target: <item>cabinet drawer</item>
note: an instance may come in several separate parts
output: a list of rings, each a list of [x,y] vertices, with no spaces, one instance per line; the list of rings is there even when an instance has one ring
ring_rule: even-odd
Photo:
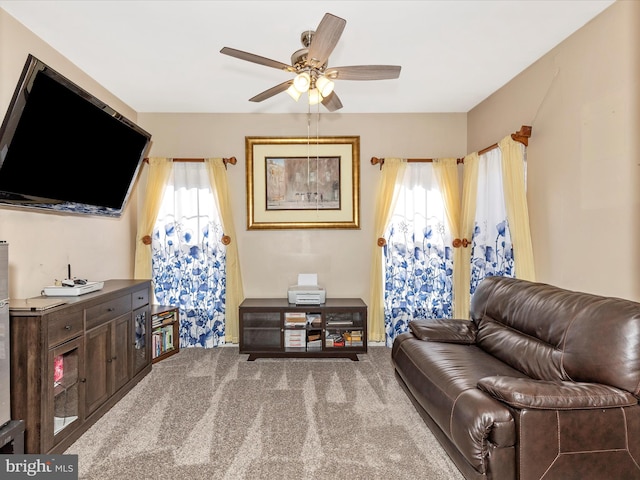
[[[126,295],[86,309],[86,329],[88,330],[117,317],[131,311],[131,295]]]
[[[132,294],[132,309],[134,310],[149,303],[149,289],[145,287],[145,289],[137,291]]]
[[[64,311],[50,316],[48,320],[48,347],[53,347],[77,336],[83,332],[83,310],[72,311],[66,310]]]

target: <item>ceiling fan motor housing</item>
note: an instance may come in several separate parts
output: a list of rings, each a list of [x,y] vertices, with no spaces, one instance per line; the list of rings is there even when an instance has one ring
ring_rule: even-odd
[[[291,65],[295,67],[298,71],[305,66],[308,54],[308,48],[305,48],[298,50],[292,54],[291,59]]]

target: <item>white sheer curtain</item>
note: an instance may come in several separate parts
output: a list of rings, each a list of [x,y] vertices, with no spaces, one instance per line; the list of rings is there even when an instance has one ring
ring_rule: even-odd
[[[471,298],[481,280],[488,276],[516,277],[535,281],[535,275],[526,196],[526,147],[510,135],[482,154],[475,152],[465,156],[460,178],[456,178],[454,159],[437,159],[432,162],[411,162],[406,164],[406,170],[396,181],[395,188],[399,193],[392,209],[391,218],[384,240],[377,243],[383,247],[384,288],[384,314],[385,342],[389,347],[397,335],[407,330],[409,322],[416,318],[468,318]],[[462,190],[454,184],[462,181]],[[457,235],[454,249],[453,232]]]
[[[513,247],[507,217],[502,175],[502,153],[498,147],[478,156],[477,193],[475,215],[475,222],[472,240],[470,286],[470,291],[472,295],[480,281],[487,276],[514,276],[514,260]]]
[[[180,347],[196,346],[209,348],[225,343],[225,297],[226,275],[225,269],[226,249],[222,242],[223,230],[205,164],[193,162],[174,162],[173,173],[166,188],[152,237],[152,274],[156,299],[160,304],[180,306]]]
[[[397,335],[407,330],[409,322],[415,318],[442,318],[451,316],[453,288],[452,282],[453,266],[452,237],[447,222],[443,198],[431,163],[408,163],[401,180],[395,208],[386,233],[386,244],[384,248],[385,292],[385,341],[389,347]]]

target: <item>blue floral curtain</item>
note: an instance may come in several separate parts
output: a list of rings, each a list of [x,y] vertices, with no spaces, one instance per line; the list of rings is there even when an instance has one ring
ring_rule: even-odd
[[[162,305],[180,306],[180,346],[211,348],[225,343],[225,246],[221,243],[223,231],[204,163],[188,162],[174,162],[173,176],[165,190],[163,201],[154,229],[152,240],[152,277],[156,301]]]
[[[472,239],[470,286],[470,293],[473,294],[481,280],[488,276],[504,276],[515,277],[513,247],[507,218],[503,185],[501,162],[501,151],[498,147],[479,156],[477,194],[474,231]]]
[[[385,235],[386,243],[383,251],[384,261],[384,304],[386,345],[391,346],[395,337],[399,334],[407,331],[409,322],[415,318],[440,318],[451,317],[453,288],[452,280],[453,266],[452,239],[447,225],[443,200],[433,170],[432,163],[409,163],[407,167],[400,186],[397,204]]]

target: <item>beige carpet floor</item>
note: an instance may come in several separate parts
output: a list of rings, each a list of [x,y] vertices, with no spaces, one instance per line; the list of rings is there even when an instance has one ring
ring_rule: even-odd
[[[210,349],[189,348],[154,365],[151,372],[64,453],[79,455],[79,478],[89,480],[154,479],[244,479],[365,480],[386,479],[459,480],[463,478],[432,435],[395,379],[389,349],[383,346],[374,346],[356,362],[346,359],[260,359],[249,363],[235,346]]]

